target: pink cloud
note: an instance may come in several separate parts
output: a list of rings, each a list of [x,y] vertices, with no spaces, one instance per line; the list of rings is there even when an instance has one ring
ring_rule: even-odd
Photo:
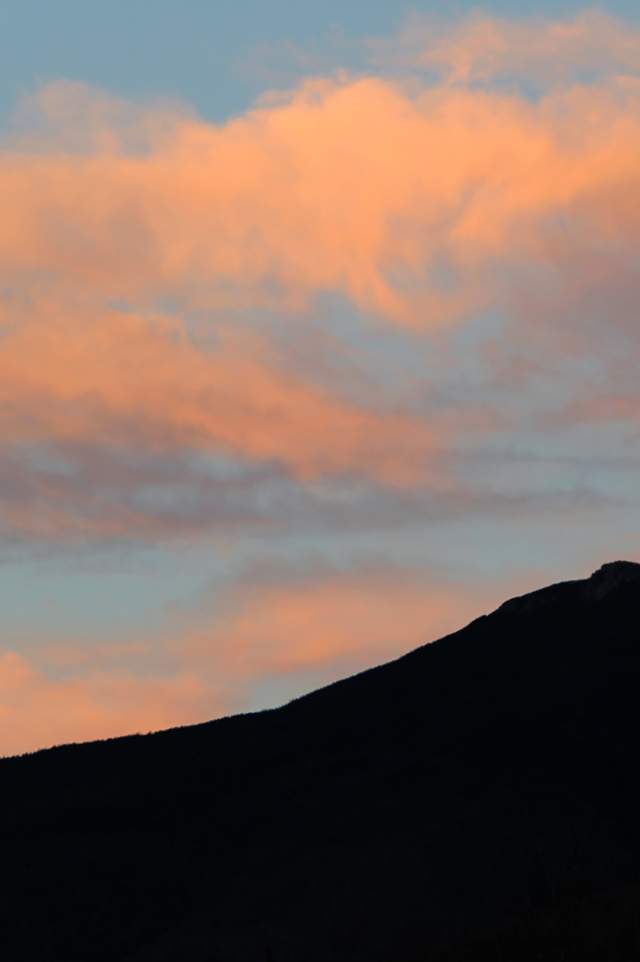
[[[92,131],[86,150],[64,149],[64,129],[46,146],[11,142],[0,158],[0,184],[7,201],[0,233],[0,274],[11,286],[55,283],[71,299],[79,289],[100,302],[119,297],[143,309],[171,296],[186,306],[218,313],[267,307],[298,311],[325,290],[343,293],[360,309],[427,330],[469,315],[501,296],[495,276],[498,261],[546,263],[550,255],[548,221],[562,216],[568,239],[578,230],[624,246],[637,242],[638,222],[633,206],[620,201],[638,190],[636,157],[640,140],[640,89],[632,78],[604,80],[584,88],[561,88],[536,103],[519,96],[434,85],[408,92],[386,80],[370,78],[309,81],[286,97],[267,103],[220,127],[170,112],[163,128],[155,112],[148,123],[144,149],[135,149],[97,95],[93,114],[89,92],[70,87],[44,93],[44,109],[55,98],[57,124],[64,124],[78,96],[84,105],[80,120]]]
[[[320,567],[274,570],[256,569],[215,599],[168,619],[163,637],[82,645],[54,638],[33,648],[28,656],[9,649],[0,654],[0,718],[4,734],[0,742],[1,754],[18,753],[63,742],[90,740],[204,721],[232,711],[251,710],[256,691],[267,681],[284,683],[296,694],[391,658],[457,629],[498,601],[485,586],[448,583],[425,572],[366,564],[357,569],[340,571]],[[153,667],[165,663],[162,675]]]
[[[493,599],[485,586],[446,582],[422,571],[372,564],[345,571],[317,568],[254,573],[234,587],[208,612],[200,613],[195,624],[186,629],[172,648],[210,670],[222,665],[222,673],[248,687],[263,678],[331,671],[335,677],[394,657],[463,626],[486,609]]]
[[[0,653],[0,718],[3,734],[0,746],[0,752],[5,755],[21,753],[50,745],[74,741],[84,741],[158,729],[200,720],[207,712],[213,715],[221,711],[194,673],[181,673],[169,678],[140,678],[127,671],[96,672],[68,680],[53,680],[14,650]]]
[[[629,333],[629,312],[639,293],[632,265],[640,239],[640,84],[636,76],[637,32],[590,13],[571,21],[513,22],[473,18],[439,37],[429,56],[460,80],[489,77],[529,51],[531,70],[548,58],[566,66],[566,80],[538,99],[438,80],[407,87],[384,78],[344,76],[309,80],[287,94],[265,97],[255,108],[223,125],[210,124],[173,104],[146,109],[70,84],[48,86],[30,106],[31,114],[4,142],[0,155],[0,190],[5,200],[0,229],[0,429],[6,446],[96,451],[93,475],[115,449],[181,462],[187,478],[192,457],[227,457],[263,467],[275,464],[302,486],[325,479],[354,478],[398,489],[442,485],[441,458],[462,432],[446,416],[410,412],[372,390],[369,401],[354,401],[347,386],[322,387],[307,371],[282,364],[269,335],[269,312],[296,314],[304,331],[304,314],[324,292],[337,292],[366,314],[428,334],[474,320],[481,310],[510,313],[532,332],[551,322],[557,331],[556,351],[571,355],[580,340],[592,350],[592,333],[583,322],[594,299],[610,308],[606,324]],[[64,470],[31,477],[33,498],[20,500],[18,477],[11,477],[6,516],[11,530],[54,539],[79,528],[106,539],[143,530],[163,534],[169,529],[134,505],[142,487],[126,476],[126,497],[97,499],[87,507]],[[587,62],[596,41],[599,65],[612,65],[589,85],[571,85],[573,72]],[[128,473],[124,457],[112,472]],[[197,337],[185,319],[200,325]]]
[[[6,442],[95,442],[106,446],[120,444],[162,453],[184,450],[229,454],[257,461],[280,461],[300,480],[357,472],[390,484],[412,484],[422,475],[437,442],[435,431],[422,419],[398,412],[379,412],[343,399],[283,369],[262,339],[221,332],[218,346],[209,350],[193,344],[169,318],[91,309],[91,305],[70,305],[53,303],[32,304],[22,316],[6,310],[7,328],[0,344],[0,427]]]
[[[371,51],[375,62],[411,65],[436,70],[449,83],[481,83],[503,76],[541,81],[545,86],[569,79],[577,73],[637,73],[640,68],[640,31],[629,23],[598,9],[590,9],[563,20],[555,20],[542,17],[510,19],[474,12],[463,20],[455,21],[417,13],[410,15],[394,37],[370,41]]]

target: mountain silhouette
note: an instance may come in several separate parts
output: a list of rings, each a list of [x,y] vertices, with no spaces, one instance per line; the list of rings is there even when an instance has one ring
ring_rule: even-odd
[[[148,735],[57,748],[0,761],[0,821],[3,891],[0,903],[0,956],[7,962],[460,962],[464,960],[628,960],[640,956],[640,787],[637,775],[640,723],[640,564],[614,561],[585,579],[555,585],[509,601],[464,629],[388,663],[314,692],[281,708]]]

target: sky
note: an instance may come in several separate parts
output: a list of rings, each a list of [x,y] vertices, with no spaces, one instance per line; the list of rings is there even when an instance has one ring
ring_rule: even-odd
[[[640,560],[638,329],[640,214],[640,20],[635,4],[513,3],[466,4],[337,3],[110,2],[7,0],[0,6],[0,609],[0,754],[174,726],[272,706],[452,632],[511,596],[553,581],[584,577],[607,560]]]

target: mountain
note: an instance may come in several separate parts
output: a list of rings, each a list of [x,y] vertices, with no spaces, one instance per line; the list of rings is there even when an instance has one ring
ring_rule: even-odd
[[[0,821],[3,891],[0,906],[0,944],[5,962],[448,962],[467,960],[627,960],[640,956],[640,787],[637,775],[640,722],[640,565],[614,561],[585,579],[552,586],[510,601],[455,634],[274,710],[148,735],[58,748],[0,761]]]

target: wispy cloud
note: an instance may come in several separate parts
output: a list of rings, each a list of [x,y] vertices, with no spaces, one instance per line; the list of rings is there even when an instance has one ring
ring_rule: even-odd
[[[168,678],[142,678],[129,671],[89,672],[80,677],[63,680],[53,679],[16,651],[0,652],[0,718],[3,734],[0,744],[0,755],[16,754],[55,744],[104,738],[168,727],[175,723],[201,720],[202,715],[217,714],[215,702],[195,674],[181,674]]]
[[[27,309],[6,313],[7,323],[0,347],[0,423],[5,445],[0,471],[0,491],[6,507],[5,527],[62,538],[76,526],[88,536],[171,534],[171,514],[178,533],[188,531],[190,508],[208,503],[220,522],[256,519],[255,502],[260,481],[290,477],[302,484],[323,478],[368,478],[390,486],[412,486],[427,475],[429,463],[440,441],[427,420],[403,411],[378,411],[308,382],[282,365],[264,341],[222,332],[215,347],[196,346],[167,319],[113,311],[63,301],[31,302]],[[215,460],[231,459],[227,472],[215,470]],[[195,510],[191,520],[196,527],[203,515]]]
[[[58,640],[27,655],[9,649],[0,654],[0,716],[5,734],[0,741],[0,754],[28,750],[68,740],[85,740],[190,723],[251,707],[257,691],[268,682],[283,684],[285,678],[300,692],[380,661],[388,660],[462,626],[497,600],[485,584],[452,582],[437,572],[366,561],[338,568],[315,561],[294,566],[255,565],[221,594],[202,595],[198,604],[169,613],[164,636],[127,642],[75,644]]]
[[[372,38],[368,44],[373,63],[380,67],[412,67],[432,71],[446,82],[458,84],[480,84],[495,80],[534,81],[546,87],[562,82],[569,83],[579,78],[625,73],[637,74],[640,69],[640,31],[637,27],[602,10],[590,9],[564,19],[537,17],[503,18],[479,11],[459,20],[415,12],[407,17],[394,36],[383,38]]]

